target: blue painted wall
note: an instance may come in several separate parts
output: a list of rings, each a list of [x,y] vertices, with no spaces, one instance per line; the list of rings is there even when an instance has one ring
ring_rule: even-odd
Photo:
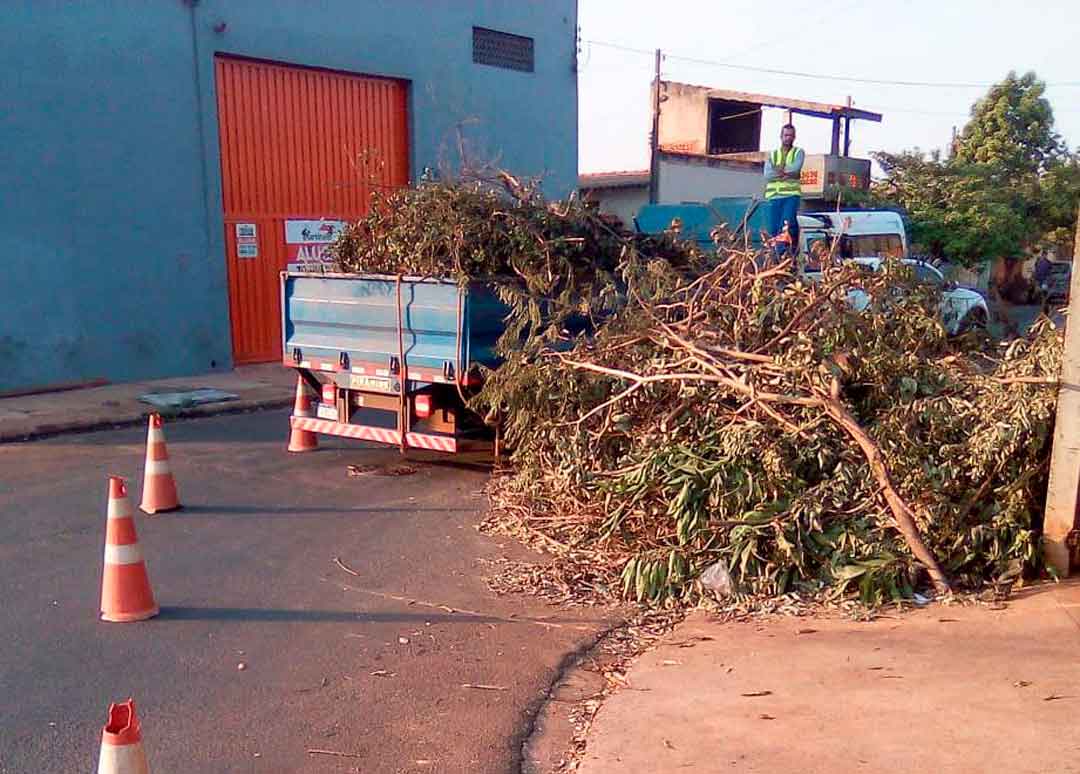
[[[100,0],[94,3],[27,2],[5,4],[0,32],[0,67],[5,79],[0,120],[0,390],[100,377],[116,381],[195,374],[232,368],[213,57],[221,53],[407,79],[410,83],[412,173],[457,162],[457,127],[462,126],[470,151],[520,175],[543,175],[546,194],[561,197],[577,186],[576,0],[521,2],[514,0],[321,0],[267,3],[263,0]],[[535,38],[536,73],[524,73],[472,63],[472,26],[477,25]]]

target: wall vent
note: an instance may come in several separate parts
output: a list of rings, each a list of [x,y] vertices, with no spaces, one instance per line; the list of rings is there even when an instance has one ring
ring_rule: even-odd
[[[516,35],[480,27],[473,27],[473,63],[486,65],[525,72],[534,72],[534,42],[533,38]]]

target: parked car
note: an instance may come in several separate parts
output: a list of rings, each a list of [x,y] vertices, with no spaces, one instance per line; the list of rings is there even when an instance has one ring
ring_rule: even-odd
[[[943,324],[950,335],[958,335],[974,329],[986,330],[989,318],[989,310],[984,296],[975,289],[960,286],[948,281],[937,267],[920,260],[905,258],[901,263],[912,268],[916,281],[933,285],[941,289],[942,299],[941,315]],[[854,289],[848,292],[848,302],[858,311],[864,310],[869,303],[869,296],[862,290]],[[879,257],[855,257],[850,262],[878,271],[886,260]],[[807,272],[806,277],[812,281],[821,277],[820,272]]]
[[[1047,303],[1056,304],[1063,304],[1068,302],[1072,266],[1071,262],[1057,261],[1051,261],[1048,275],[1044,283],[1045,287],[1042,291]]]

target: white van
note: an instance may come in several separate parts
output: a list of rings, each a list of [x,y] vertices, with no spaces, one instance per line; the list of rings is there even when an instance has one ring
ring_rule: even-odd
[[[843,233],[839,246],[839,257],[844,259],[861,258],[909,258],[908,242],[902,219],[898,213],[885,210],[858,210],[860,211],[805,212],[799,213],[800,237],[800,251],[811,261],[816,253],[824,247],[826,254],[836,233]]]

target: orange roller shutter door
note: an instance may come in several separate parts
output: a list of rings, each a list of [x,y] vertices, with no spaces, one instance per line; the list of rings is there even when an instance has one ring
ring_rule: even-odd
[[[215,66],[230,313],[234,359],[237,364],[272,361],[281,357],[279,274],[291,259],[322,249],[336,222],[359,218],[367,212],[372,192],[409,184],[407,82],[228,57],[217,56]]]

